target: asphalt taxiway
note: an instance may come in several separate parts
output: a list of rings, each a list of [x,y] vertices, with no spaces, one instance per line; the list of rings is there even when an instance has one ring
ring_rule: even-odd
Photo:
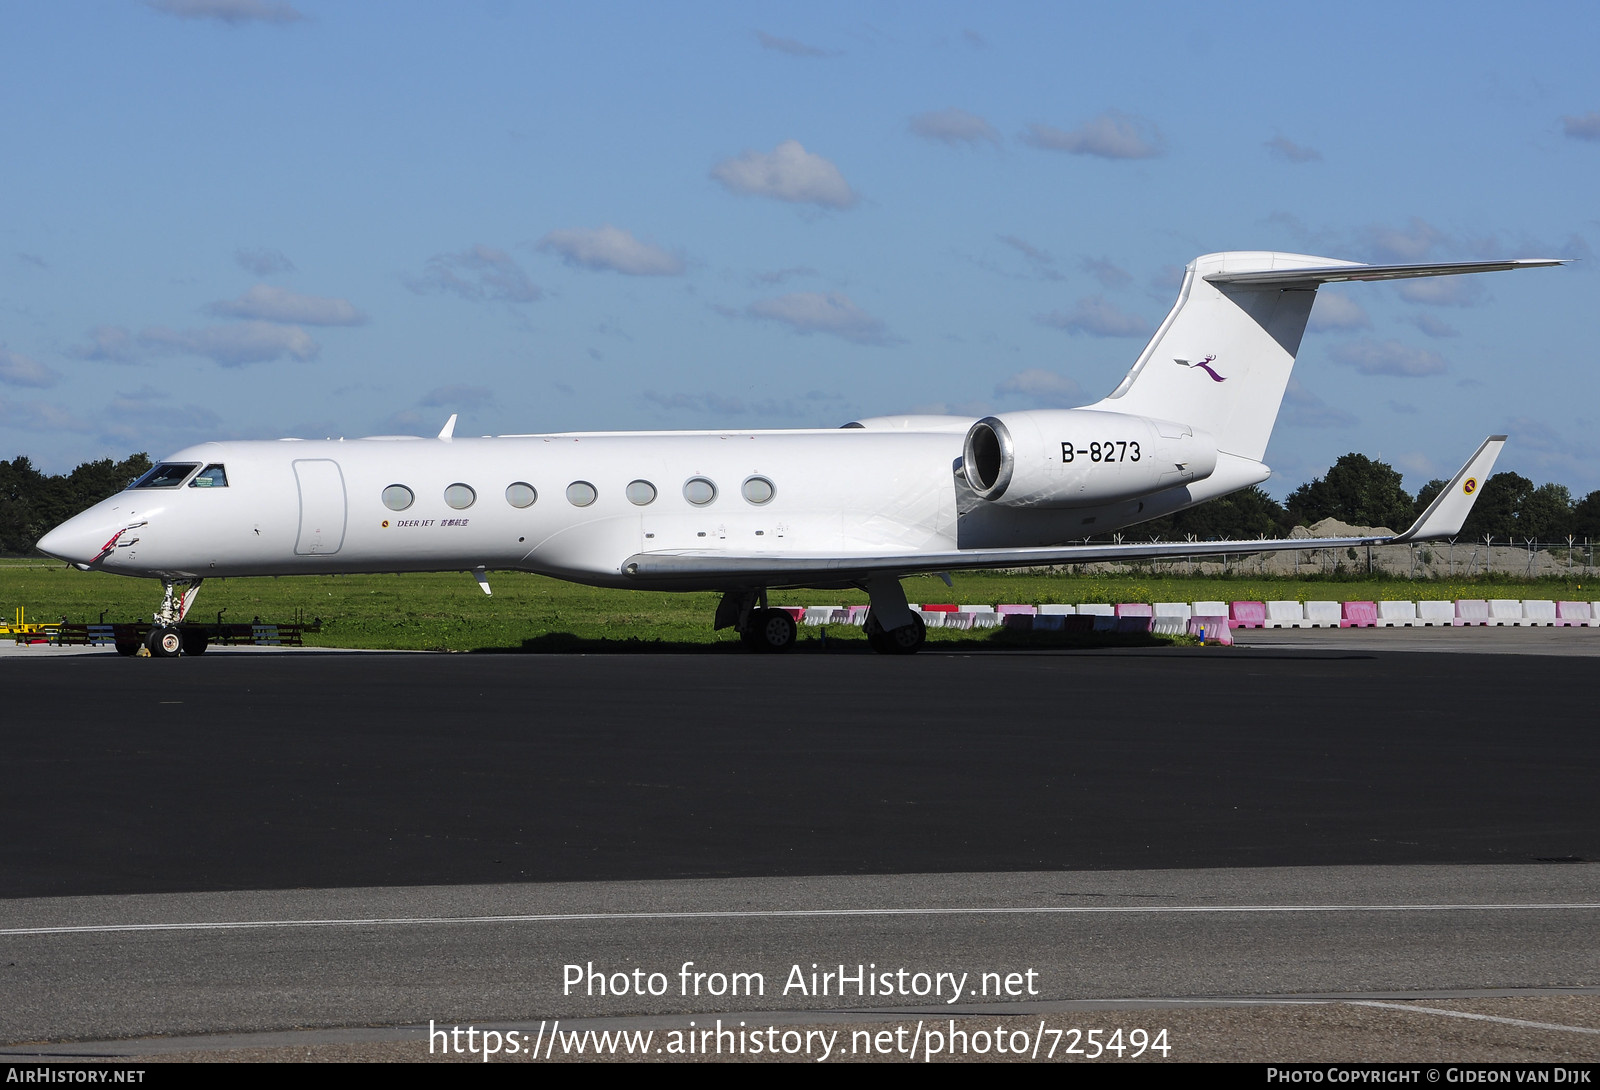
[[[1049,1004],[1338,996],[1372,999],[1591,996],[1600,974],[1600,812],[1591,799],[1600,761],[1591,655],[1407,654],[1352,639],[1342,644],[1075,653],[927,654],[904,660],[857,655],[459,656],[214,653],[193,661],[14,655],[0,659],[7,755],[0,776],[0,982],[16,1000],[0,1017],[0,1041],[13,1042],[470,1021],[873,1009],[891,1018],[931,1007],[1024,1014]],[[964,995],[953,1007],[914,996],[577,996],[561,993],[564,966],[587,963],[676,974],[684,961],[779,979],[794,965],[865,964],[1007,974],[1035,969],[1038,995]],[[1595,1055],[1593,1038],[1569,1028],[1555,1033],[1557,1055]]]

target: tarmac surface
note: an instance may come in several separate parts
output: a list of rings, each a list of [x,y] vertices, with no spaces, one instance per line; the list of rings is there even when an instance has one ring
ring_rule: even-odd
[[[1162,1019],[1190,1058],[1600,1058],[1600,735],[1594,730],[1595,630],[1484,630],[1248,633],[1239,647],[995,654],[458,656],[215,651],[188,661],[24,651],[0,657],[7,754],[0,775],[0,983],[5,1056],[427,1059],[428,1020],[534,1034],[555,1017],[571,1028],[683,1028],[686,1018],[850,1027],[993,1015],[1046,1032]],[[818,966],[952,973],[943,994],[821,995],[780,985]],[[580,995],[562,985],[571,965],[661,975],[662,994]],[[709,974],[761,974],[764,993],[684,995],[682,963]],[[986,972],[1000,983],[1031,971],[1033,992],[977,992]],[[1433,636],[1452,642],[1455,655],[1390,649]],[[946,1003],[960,973],[971,987]]]

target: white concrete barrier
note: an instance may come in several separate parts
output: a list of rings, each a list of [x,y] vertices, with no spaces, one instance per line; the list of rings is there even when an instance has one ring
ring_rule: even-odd
[[[1455,605],[1455,624],[1459,626],[1486,626],[1491,624],[1489,604],[1486,600],[1456,600]]]
[[[1548,600],[1522,600],[1522,625],[1527,626],[1557,626],[1558,620],[1555,602]]]
[[[1191,606],[1187,603],[1156,602],[1153,607],[1153,615],[1157,618],[1167,617],[1180,619],[1186,622],[1193,614]]]
[[[1190,617],[1206,617],[1213,618],[1220,617],[1226,619],[1229,615],[1228,603],[1219,601],[1194,602]]]
[[[1043,604],[1038,607],[1038,615],[1061,616],[1074,615],[1078,612],[1077,607],[1071,604]]]
[[[1266,602],[1265,628],[1297,628],[1305,626],[1305,615],[1303,605],[1298,601],[1288,601],[1281,600]]]
[[[1416,603],[1416,625],[1420,627],[1451,626],[1455,624],[1456,606],[1452,600],[1423,600]]]
[[[1378,627],[1411,627],[1417,623],[1417,604],[1411,601],[1382,601],[1377,604],[1378,608]]]
[[[1114,606],[1108,603],[1080,603],[1077,607],[1077,614],[1082,615],[1103,616],[1112,617],[1116,615]]]
[[[1521,600],[1497,599],[1489,601],[1489,624],[1497,626],[1516,626],[1521,624],[1523,620],[1523,605]]]
[[[1309,601],[1304,604],[1304,627],[1339,627],[1342,616],[1342,603],[1335,601]]]
[[[806,607],[801,623],[810,626],[824,625],[833,622],[834,613],[840,611],[843,607],[836,605],[828,606],[812,606]]]

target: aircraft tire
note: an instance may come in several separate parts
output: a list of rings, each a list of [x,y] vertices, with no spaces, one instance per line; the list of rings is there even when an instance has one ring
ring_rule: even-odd
[[[181,649],[184,656],[202,655],[207,649],[209,642],[208,634],[203,630],[191,628],[183,628],[179,630],[181,638]]]
[[[922,618],[914,613],[912,623],[891,631],[885,631],[874,615],[870,611],[864,629],[871,649],[881,654],[914,654],[921,649],[926,639],[926,626]]]
[[[887,653],[903,655],[916,654],[926,642],[926,624],[920,616],[914,615],[912,624],[885,632],[883,638]]]
[[[152,628],[146,639],[146,645],[153,657],[179,657],[183,651],[183,634],[174,626],[158,626]]]
[[[792,651],[797,641],[797,628],[793,617],[785,610],[769,608],[756,613],[753,617],[751,645],[757,650],[768,653],[781,653]]]

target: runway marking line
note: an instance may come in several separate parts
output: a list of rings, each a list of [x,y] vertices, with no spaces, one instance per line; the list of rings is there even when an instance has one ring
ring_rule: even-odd
[[[1554,1030],[1594,1035],[1600,1035],[1600,1029],[1539,1022],[1527,1020],[1406,1004],[1377,1001],[1353,1000],[1347,1001],[1351,1005],[1413,1012],[1450,1017],[1491,1022],[1521,1027]]]
[[[615,913],[519,914],[470,916],[297,919],[72,925],[0,929],[0,937],[129,932],[191,931],[310,927],[349,927],[609,921],[688,920],[1013,915],[1152,915],[1366,913],[1403,912],[1568,911],[1600,910],[1600,902],[1563,903],[1336,905],[1099,906],[1067,906],[683,911]]]

